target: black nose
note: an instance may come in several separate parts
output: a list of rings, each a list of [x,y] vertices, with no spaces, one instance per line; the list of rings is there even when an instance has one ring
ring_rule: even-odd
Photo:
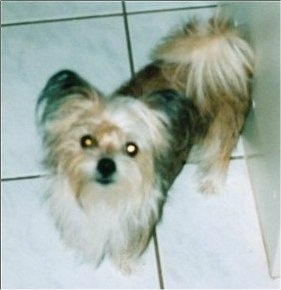
[[[112,159],[108,158],[104,158],[100,159],[97,165],[97,169],[100,174],[105,178],[109,177],[116,171],[116,167],[115,163]]]

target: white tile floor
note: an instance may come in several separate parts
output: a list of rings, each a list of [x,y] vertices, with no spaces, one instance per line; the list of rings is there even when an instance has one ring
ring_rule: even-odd
[[[269,278],[264,250],[248,176],[243,158],[231,161],[225,193],[207,199],[196,191],[196,181],[193,165],[187,165],[177,179],[170,192],[162,220],[157,229],[157,238],[162,276],[156,261],[155,245],[152,241],[140,264],[131,276],[125,278],[106,261],[96,270],[76,259],[62,244],[41,199],[45,182],[44,177],[31,178],[44,173],[39,161],[41,157],[40,142],[35,128],[34,113],[36,99],[47,78],[59,69],[69,68],[77,71],[104,92],[109,93],[130,76],[130,70],[121,1],[111,2],[6,2],[2,2],[2,98],[2,278],[2,288],[160,288],[160,279],[166,288],[241,288],[268,289],[279,288],[279,281]],[[186,18],[195,14],[202,18],[207,18],[215,9],[209,6],[216,2],[169,1],[171,2],[130,2],[126,3],[133,60],[136,69],[148,62],[149,52],[157,40]],[[243,157],[243,151],[240,145],[234,155]],[[155,13],[147,12],[156,9]]]

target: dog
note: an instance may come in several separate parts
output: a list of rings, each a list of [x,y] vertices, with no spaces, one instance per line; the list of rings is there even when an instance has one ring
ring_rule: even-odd
[[[253,74],[254,58],[253,52],[248,42],[231,22],[215,15],[206,24],[193,20],[161,41],[152,52],[152,61],[107,97],[75,72],[68,70],[60,71],[50,78],[39,96],[37,106],[40,130],[45,151],[44,163],[50,171],[50,184],[46,196],[49,208],[64,241],[70,246],[76,249],[82,258],[98,266],[105,256],[109,256],[117,267],[126,273],[130,272],[134,263],[147,247],[157,223],[160,219],[168,191],[187,160],[193,156],[197,159],[200,174],[199,189],[205,193],[213,193],[219,190],[227,172],[230,156],[236,144],[250,105],[250,82]]]

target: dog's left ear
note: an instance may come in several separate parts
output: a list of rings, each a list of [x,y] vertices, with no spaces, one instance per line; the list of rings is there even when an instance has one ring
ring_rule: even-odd
[[[39,116],[41,123],[45,120],[51,112],[55,112],[60,106],[64,101],[71,97],[93,99],[91,100],[96,101],[102,94],[85,80],[76,73],[70,70],[62,70],[55,74],[50,78],[40,94],[37,104],[37,114],[42,116]],[[41,113],[38,111],[41,110]]]
[[[193,103],[191,99],[175,90],[171,89],[166,89],[162,90],[156,91],[144,97],[144,102],[151,108],[165,114],[169,122],[169,126],[171,130],[175,133],[186,135],[184,134],[187,129],[189,134],[192,134],[194,124],[196,124],[198,120],[199,115],[198,111]]]
[[[199,113],[196,107],[193,103],[191,99],[175,90],[169,89],[164,90],[156,91],[144,97],[143,100],[147,106],[157,113],[166,118],[160,118],[160,119],[165,127],[166,131],[165,139],[168,145],[162,150],[157,149],[154,154],[154,161],[156,170],[156,174],[158,182],[157,183],[165,194],[182,168],[187,158],[197,132],[199,121]]]

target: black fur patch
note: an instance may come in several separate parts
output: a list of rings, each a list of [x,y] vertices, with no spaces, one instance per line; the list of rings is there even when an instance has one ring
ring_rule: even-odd
[[[59,107],[66,97],[75,93],[88,98],[91,91],[95,90],[90,84],[73,71],[69,70],[62,70],[52,76],[48,81],[41,93],[38,100],[37,105],[37,111],[40,106],[44,103],[44,109],[41,118],[40,122],[44,122],[50,113],[55,111]]]
[[[170,136],[169,145],[170,145],[167,151],[161,154],[155,151],[155,158],[154,162],[155,170],[159,176],[159,181],[161,185],[162,191],[165,194],[184,165],[194,141],[198,129],[199,121],[199,114],[197,108],[189,98],[171,89],[166,89],[164,90],[156,91],[146,96],[142,96],[142,100],[151,108],[165,114],[169,120],[166,126]]]
[[[188,135],[193,135],[194,127],[197,122],[198,124],[199,115],[198,111],[196,107],[193,103],[191,99],[179,93],[175,90],[169,89],[164,90],[156,91],[143,98],[143,100],[147,105],[153,109],[158,110],[165,113],[168,117],[170,121],[170,127],[171,133],[176,135],[180,134],[185,135],[188,131]]]

